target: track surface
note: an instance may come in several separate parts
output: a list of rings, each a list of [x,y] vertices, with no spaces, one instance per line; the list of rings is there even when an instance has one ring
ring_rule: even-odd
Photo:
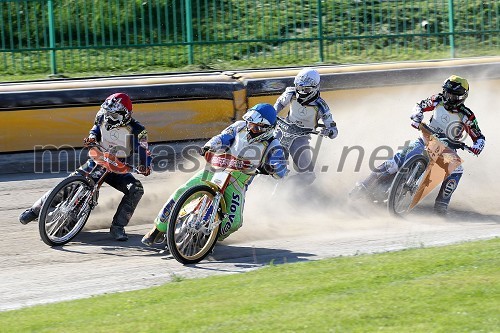
[[[497,104],[495,97],[500,88],[499,81],[473,82],[468,104],[477,114],[481,127],[487,138],[486,151],[478,158],[464,155],[465,174],[453,199],[447,218],[434,217],[431,209],[435,191],[406,219],[393,219],[382,208],[350,204],[346,195],[357,180],[367,175],[370,163],[379,164],[388,151],[379,149],[378,160],[370,159],[377,147],[388,145],[388,149],[395,149],[407,140],[416,138],[419,134],[410,128],[408,116],[416,101],[438,91],[440,85],[342,91],[328,97],[341,133],[335,141],[323,140],[317,164],[318,178],[312,186],[298,190],[291,182],[280,184],[276,193],[272,195],[274,183],[257,178],[247,194],[244,227],[216,247],[213,256],[195,266],[183,266],[162,251],[141,246],[140,239],[149,229],[156,214],[173,190],[192,174],[181,171],[156,173],[147,178],[141,177],[146,193],[127,230],[131,239],[126,243],[113,242],[108,233],[109,223],[121,196],[108,186],[102,189],[99,205],[91,216],[85,230],[72,243],[60,248],[49,248],[40,240],[36,223],[23,226],[17,220],[18,214],[66,175],[30,174],[0,176],[0,233],[2,240],[0,247],[0,311],[57,301],[81,298],[104,293],[132,290],[165,283],[178,276],[192,278],[219,274],[240,273],[274,263],[305,261],[335,256],[388,251],[414,247],[433,246],[500,236],[500,194],[496,187],[498,183],[494,169],[498,165],[497,148],[500,141],[494,113],[489,107]],[[345,155],[345,148],[361,146],[365,155],[356,171],[357,153]]]

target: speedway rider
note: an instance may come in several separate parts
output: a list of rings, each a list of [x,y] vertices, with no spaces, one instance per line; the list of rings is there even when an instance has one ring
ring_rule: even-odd
[[[333,139],[339,134],[328,105],[320,96],[320,75],[317,70],[310,68],[304,68],[295,77],[293,87],[288,87],[277,100],[274,106],[278,114],[288,105],[290,105],[288,113],[285,120],[300,127],[307,128],[312,130],[318,126],[318,122],[321,118],[325,126],[319,133],[322,136]],[[297,138],[293,141],[287,153],[291,154],[293,162],[298,172],[303,173],[304,177],[304,181],[311,182],[315,180],[314,169],[314,165],[312,161],[312,149],[310,145],[311,136],[309,134]],[[283,134],[278,127],[276,136],[279,140]]]
[[[472,151],[477,157],[482,151],[485,144],[485,137],[481,132],[474,114],[464,103],[468,96],[469,85],[467,80],[457,75],[452,75],[444,81],[442,93],[431,96],[417,103],[411,116],[412,127],[418,129],[424,117],[424,112],[433,112],[429,125],[432,130],[443,135],[452,142],[460,140],[464,131],[469,135],[473,142]],[[370,189],[379,181],[390,175],[396,173],[406,160],[412,156],[422,153],[425,148],[423,139],[419,138],[400,151],[391,159],[386,161],[375,169],[365,180],[357,184],[355,191],[359,190],[362,192]],[[434,210],[438,215],[445,215],[452,195],[457,187],[463,172],[461,164],[444,180],[435,201]]]
[[[106,98],[96,116],[94,124],[88,137],[84,139],[85,145],[99,143],[119,158],[126,160],[129,164],[133,164],[133,158],[139,156],[138,172],[148,177],[151,171],[151,157],[148,149],[147,132],[144,127],[132,117],[132,101],[126,93],[115,93]],[[129,238],[123,229],[129,222],[144,192],[142,184],[130,173],[123,174],[109,173],[104,181],[124,194],[113,218],[110,230],[111,235],[118,241],[125,241]],[[22,224],[26,224],[38,218],[42,206],[50,191],[49,191],[20,215],[19,219]],[[95,166],[95,162],[91,158],[76,171],[72,175],[85,172],[90,172]],[[91,174],[92,179],[97,179],[103,174]]]
[[[275,178],[283,178],[287,172],[284,152],[279,142],[273,135],[277,119],[276,112],[272,105],[261,103],[251,108],[244,114],[243,119],[234,123],[208,141],[202,148],[202,155],[206,156],[212,152],[229,154],[240,159],[251,160],[251,164],[256,168],[242,171],[232,171],[230,182],[224,193],[225,200],[229,214],[222,222],[219,240],[223,239],[240,228],[243,222],[242,215],[246,191],[258,170],[262,173],[271,175]],[[170,214],[175,203],[182,194],[190,188],[200,184],[204,184],[203,179],[205,170],[201,170],[173,193],[160,211],[154,222],[155,226],[143,237],[142,243],[148,246],[155,244],[161,244],[164,240]]]

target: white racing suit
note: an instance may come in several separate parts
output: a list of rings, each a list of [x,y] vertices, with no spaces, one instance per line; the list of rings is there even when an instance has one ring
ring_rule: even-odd
[[[332,139],[336,137],[338,133],[335,121],[334,121],[329,107],[325,101],[320,97],[318,92],[316,97],[304,105],[300,104],[297,100],[295,87],[288,87],[277,100],[274,107],[278,113],[284,109],[287,105],[290,105],[289,111],[286,117],[286,121],[301,127],[313,130],[318,126],[318,122],[321,118],[326,128],[321,131],[321,135],[326,136]],[[313,150],[310,146],[311,135],[306,135],[297,138],[294,140],[286,153],[290,155],[297,172],[306,174],[307,181],[313,182],[315,178],[314,171]],[[278,129],[275,137],[279,140],[283,134]]]
[[[423,100],[415,105],[414,112],[410,117],[413,121],[412,126],[417,128],[424,117],[424,112],[434,112],[428,125],[435,131],[443,134],[449,139],[455,141],[459,141],[463,138],[464,132],[468,134],[474,143],[473,148],[479,149],[477,154],[483,149],[485,142],[485,137],[481,132],[474,114],[471,110],[462,104],[451,110],[447,110],[444,106],[443,98],[441,94],[437,94]],[[406,147],[396,153],[392,159],[386,161],[381,165],[369,176],[361,183],[365,188],[370,189],[376,182],[388,176],[396,173],[406,160],[417,154],[422,154],[425,148],[424,142],[422,138],[418,138],[412,142]],[[439,192],[435,200],[435,210],[440,213],[445,213],[450,201],[452,195],[456,189],[463,173],[463,167],[460,165],[445,179],[441,185]]]

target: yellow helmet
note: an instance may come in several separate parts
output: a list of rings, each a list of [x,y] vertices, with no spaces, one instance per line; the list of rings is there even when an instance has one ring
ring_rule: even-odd
[[[448,109],[451,109],[463,104],[467,97],[468,97],[469,87],[468,81],[466,79],[456,75],[452,75],[444,81],[443,86],[443,95],[445,107]]]

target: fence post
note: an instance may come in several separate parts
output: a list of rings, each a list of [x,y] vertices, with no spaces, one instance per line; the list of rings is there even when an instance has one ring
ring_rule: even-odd
[[[52,75],[56,75],[57,73],[56,60],[55,39],[54,13],[53,10],[53,0],[49,0],[47,1],[48,9],[48,14],[49,32],[49,36],[50,58],[50,63]]]
[[[188,46],[188,64],[191,65],[194,63],[193,46],[193,37],[192,16],[192,11],[191,0],[185,0],[186,14],[186,34]]]
[[[455,50],[454,31],[454,7],[453,0],[448,0],[449,6],[449,30],[450,36],[449,34],[450,50],[451,58],[455,58]]]
[[[323,35],[322,16],[322,2],[321,0],[317,0],[318,10],[318,27],[319,31],[318,35],[319,39],[319,52],[320,62],[323,63],[324,61],[324,46]]]

